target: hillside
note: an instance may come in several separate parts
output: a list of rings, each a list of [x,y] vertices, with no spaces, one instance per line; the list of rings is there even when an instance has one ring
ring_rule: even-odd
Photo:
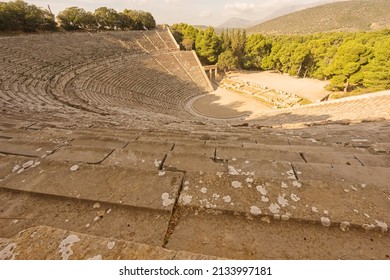
[[[347,31],[351,32],[358,31],[365,31],[376,30],[386,28],[390,28],[390,19],[389,15],[390,9],[390,1],[386,0],[368,0],[362,1],[347,1],[331,3],[299,11],[271,20],[250,28],[248,28],[248,32],[253,33],[276,34],[308,34],[318,32]]]
[[[260,21],[254,21],[238,18],[232,18],[219,25],[218,28],[246,28],[257,24]]]

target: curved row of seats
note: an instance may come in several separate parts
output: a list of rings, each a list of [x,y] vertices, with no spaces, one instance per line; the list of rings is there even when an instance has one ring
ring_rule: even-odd
[[[190,116],[184,109],[184,104],[191,98],[203,92],[206,88],[199,76],[202,70],[199,66],[188,69],[186,59],[195,60],[195,57],[182,56],[168,31],[164,30],[153,30],[149,31],[56,34],[9,37],[0,38],[0,65],[0,103],[9,110],[46,110],[71,110],[75,109],[102,114],[115,113],[115,108],[131,110],[135,109],[176,116]]]

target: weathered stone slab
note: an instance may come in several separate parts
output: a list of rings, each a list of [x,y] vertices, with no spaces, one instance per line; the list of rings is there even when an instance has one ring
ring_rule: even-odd
[[[330,183],[318,181],[310,181],[302,183],[297,181],[286,181],[257,178],[253,176],[209,174],[188,173],[185,178],[184,187],[179,199],[179,205],[191,209],[242,213],[243,215],[255,217],[270,217],[285,220],[303,220],[321,224],[321,218],[328,218],[331,222],[339,224],[345,222],[359,226],[366,224],[376,224],[375,220],[390,223],[390,192],[371,185],[368,189],[364,186],[339,183]],[[358,210],[360,214],[356,214],[353,210]],[[368,218],[364,213],[369,214]]]
[[[162,245],[164,240],[171,216],[171,212],[142,208],[131,207],[124,205],[54,196],[0,189],[0,236],[10,238],[19,232],[33,226],[42,225],[59,228],[102,237],[120,239],[156,245]]]
[[[170,260],[174,259],[187,260],[201,260],[216,259],[216,258],[203,255],[168,250],[161,247],[120,240],[104,238],[85,234],[47,227],[41,226],[31,228],[21,233],[5,243],[5,247],[0,252],[0,259],[37,260]]]
[[[89,128],[83,130],[77,129],[73,130],[72,134],[70,134],[73,138],[77,138],[85,136],[96,137],[109,137],[125,141],[132,141],[139,137],[142,133],[142,131],[141,130],[133,129],[129,130],[121,129],[116,130],[108,128]]]
[[[243,144],[244,143],[240,141],[230,140],[209,140],[205,142],[206,145],[217,148],[220,147],[231,147],[242,148]]]
[[[378,154],[384,153],[388,153],[386,154],[390,153],[390,143],[377,143],[379,144],[375,144],[371,146],[370,150],[374,152],[375,153],[380,153]]]
[[[48,159],[53,160],[65,161],[74,162],[81,162],[93,164],[99,164],[109,156],[113,151],[113,149],[109,148],[94,147],[74,146],[68,146],[60,149],[48,157]]]
[[[289,141],[287,137],[279,136],[273,136],[265,135],[262,137],[255,137],[256,141],[258,144],[271,145],[289,145]]]
[[[34,193],[47,194],[72,198],[84,199],[126,205],[136,207],[142,207],[162,210],[171,211],[182,179],[182,174],[178,173],[151,171],[144,171],[108,166],[73,165],[69,163],[57,162],[45,162],[34,168],[8,178],[0,183],[0,187]]]
[[[178,139],[172,140],[174,139],[168,139],[167,142],[170,143],[174,143],[176,145],[204,145],[205,141],[205,140],[192,139],[188,138],[184,138],[182,139]]]
[[[233,175],[243,175],[252,176],[256,178],[273,178],[283,180],[297,180],[294,173],[292,166],[289,162],[279,161],[263,161],[253,160],[238,159],[234,160],[227,161],[228,169],[228,174]]]
[[[293,163],[293,166],[298,175],[299,181],[316,180],[320,180],[330,182],[350,182],[356,184],[374,185],[374,186],[390,188],[390,169],[381,167],[359,166],[338,165],[336,164],[331,165],[329,164],[319,164]]]
[[[13,138],[22,139],[24,140],[30,133],[30,131],[26,131],[25,129],[7,129],[5,130],[0,130],[0,139],[11,139]]]
[[[271,150],[262,146],[258,148],[236,148],[228,147],[230,148],[221,147],[217,149],[216,155],[217,159],[226,160],[231,160],[241,158],[245,159],[264,160],[286,161],[293,162],[304,162],[299,153],[295,152],[284,151],[276,150]]]
[[[101,163],[104,165],[108,165],[124,167],[139,169],[144,170],[157,170],[161,168],[163,162],[166,157],[166,152],[142,151],[130,149],[122,149],[120,150],[116,150],[107,158]]]
[[[384,167],[390,167],[390,155],[376,155],[374,156],[372,155],[356,154],[357,159],[365,166]]]
[[[173,150],[173,152],[178,153],[185,153],[192,154],[203,155],[209,158],[214,158],[216,148],[212,146],[206,145],[193,145],[195,144],[190,145],[176,144]]]
[[[309,146],[322,147],[326,147],[323,143],[315,139],[310,137],[306,138],[300,137],[290,137],[289,140],[289,144],[292,146]],[[311,134],[310,136],[312,136]]]
[[[304,151],[307,152],[335,152],[336,150],[335,148],[323,146],[300,146],[280,145],[269,145],[255,144],[251,144],[245,143],[243,148],[258,149],[267,149],[273,151],[282,151],[293,152],[297,152],[299,153]]]
[[[27,168],[32,168],[40,164],[40,159],[33,159],[26,157],[7,155],[1,155],[0,153],[0,179],[4,179],[5,177],[14,173],[23,172],[23,171],[29,169]]]
[[[0,140],[0,153],[15,155],[27,156],[32,157],[40,157],[45,156],[51,153],[59,147],[59,144],[48,142],[35,142],[16,140],[11,139],[11,140]]]
[[[105,137],[84,136],[82,136],[71,142],[72,146],[79,146],[98,147],[114,149],[119,149],[124,148],[127,144],[129,142],[113,138]]]
[[[328,153],[318,152],[303,152],[303,155],[305,159],[308,163],[318,163],[339,164],[343,164],[353,166],[361,166],[361,163],[356,159],[355,155],[342,153],[334,153],[326,152]]]
[[[157,153],[167,153],[172,150],[173,146],[175,146],[171,143],[161,142],[157,142],[137,141],[130,141],[124,150],[133,151],[141,151]]]
[[[214,172],[223,172],[227,171],[225,164],[221,163],[214,162],[212,159],[205,155],[197,154],[184,153],[170,152],[164,162],[163,167],[164,170],[177,171],[191,171]]]
[[[279,259],[312,260],[362,259],[389,260],[388,248],[390,243],[389,235],[378,231],[365,232],[361,229],[352,229],[344,232],[337,226],[326,227],[309,223],[285,221],[250,219],[242,214],[236,216],[229,214],[183,211],[181,218],[170,239],[167,248],[173,250],[184,250],[200,254],[213,255],[220,257],[235,259],[255,259],[260,260]]]

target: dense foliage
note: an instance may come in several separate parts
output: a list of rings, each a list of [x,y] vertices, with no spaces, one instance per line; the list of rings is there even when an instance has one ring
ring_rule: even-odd
[[[245,31],[238,30],[224,31],[217,36],[212,28],[202,31],[185,24],[177,24],[172,26],[175,37],[184,49],[189,49],[186,40],[192,42],[191,48],[196,50],[203,63],[208,64],[216,64],[223,70],[247,69],[252,70],[273,70],[283,73],[287,73],[296,77],[307,77],[330,81],[329,89],[337,91],[342,90],[346,92],[353,90],[377,90],[390,89],[390,30],[371,32],[343,33],[321,33],[309,35],[283,36],[265,36],[258,34],[246,35]]]
[[[156,27],[156,23],[151,13],[147,12],[126,9],[122,12],[117,12],[116,10],[105,7],[100,7],[93,12],[88,12],[81,8],[77,7],[69,7],[59,13],[57,19],[61,27],[67,30],[101,29],[118,30],[135,30],[152,29]],[[47,30],[53,31],[57,29],[57,24],[55,20],[55,16],[49,11],[29,4],[21,0],[6,2],[0,2],[0,31],[16,31],[33,32]]]
[[[34,32],[40,30],[54,30],[56,27],[55,19],[53,14],[46,10],[39,8],[34,5],[30,5],[25,2],[20,0],[8,2],[0,2],[0,31],[15,31]]]
[[[151,13],[142,11],[130,10],[126,9],[122,12],[118,12],[113,9],[102,7],[96,9],[94,13],[85,11],[84,9],[76,7],[70,7],[59,13],[57,17],[62,27],[67,30],[94,29],[123,30],[135,30],[152,29],[156,27],[156,23]]]

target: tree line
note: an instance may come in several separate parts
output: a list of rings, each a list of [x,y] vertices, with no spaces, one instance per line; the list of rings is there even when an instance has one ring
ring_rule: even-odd
[[[205,30],[200,30],[186,24],[174,24],[172,28],[174,36],[183,49],[195,49],[203,64],[217,64],[220,69],[227,70],[245,69],[250,70],[271,70],[289,74],[296,77],[311,78],[330,81],[328,90],[349,92],[356,90],[362,91],[390,89],[390,30],[385,30],[370,32],[342,33],[321,33],[309,35],[279,36],[265,36],[261,34],[255,34],[247,35],[245,30],[225,30],[218,34],[210,27]]]
[[[66,30],[95,30],[99,29],[106,30],[135,30],[152,29],[156,27],[156,23],[152,14],[148,12],[135,10],[126,9],[122,12],[118,12],[113,9],[105,7],[100,7],[93,12],[89,12],[79,7],[69,7],[62,11],[57,15],[57,19],[51,11],[27,3],[21,0],[6,2],[0,2],[0,31],[22,31],[26,32],[47,31],[56,31],[60,27]]]

